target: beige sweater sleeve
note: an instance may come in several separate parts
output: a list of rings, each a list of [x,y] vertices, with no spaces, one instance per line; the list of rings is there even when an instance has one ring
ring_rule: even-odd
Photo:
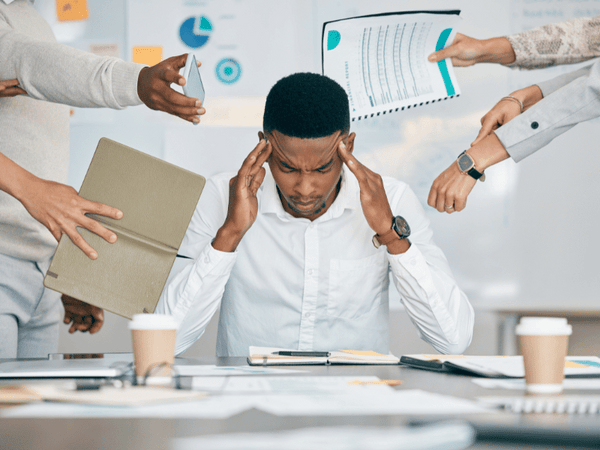
[[[508,67],[526,69],[535,69],[564,64],[571,64],[585,61],[600,56],[600,15],[592,18],[579,18],[563,22],[551,24],[536,28],[517,34],[507,36],[515,52],[516,58],[515,62],[507,65]]]
[[[41,40],[33,36],[26,35],[16,30],[0,15],[0,80],[18,78],[20,84],[32,98],[79,107],[107,107],[117,109],[138,105],[142,103],[137,93],[137,82],[139,73],[145,65],[125,62],[115,57],[103,57],[81,51],[59,43]]]

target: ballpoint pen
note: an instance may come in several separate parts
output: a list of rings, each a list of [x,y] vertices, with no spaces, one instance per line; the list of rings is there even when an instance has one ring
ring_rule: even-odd
[[[286,356],[311,357],[330,357],[330,352],[308,351],[277,351],[272,353],[273,355]]]

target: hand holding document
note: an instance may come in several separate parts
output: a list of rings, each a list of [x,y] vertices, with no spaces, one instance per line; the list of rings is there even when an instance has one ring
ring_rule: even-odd
[[[348,93],[352,121],[359,120],[428,104],[460,95],[460,91],[449,59],[430,64],[427,58],[431,52],[443,49],[446,43],[452,43],[460,18],[460,11],[443,11],[397,12],[349,18],[324,23],[322,41],[322,57],[323,73],[338,82]]]

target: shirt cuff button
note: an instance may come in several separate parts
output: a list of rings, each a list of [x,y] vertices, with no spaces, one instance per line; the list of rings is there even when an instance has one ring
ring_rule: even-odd
[[[539,128],[539,123],[536,121],[535,121],[531,123],[531,128],[535,130],[535,129]]]

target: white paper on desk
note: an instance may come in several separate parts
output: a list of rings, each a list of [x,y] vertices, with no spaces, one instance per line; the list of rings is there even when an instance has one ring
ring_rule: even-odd
[[[151,405],[139,407],[113,407],[64,403],[43,402],[8,408],[0,409],[0,418],[138,418],[191,418],[214,419],[225,419],[254,407],[255,399],[251,396],[243,396],[228,395],[209,397],[201,400],[157,405]]]
[[[284,450],[362,450],[366,449],[389,450],[457,450],[467,448],[475,442],[475,431],[469,424],[458,422],[451,422],[415,427],[336,427],[306,428],[298,430],[288,431],[245,433],[229,433],[221,435],[174,439],[170,450]]]
[[[472,380],[472,382],[482,387],[489,389],[525,390],[526,386],[524,379],[491,379],[477,378]],[[600,390],[600,379],[596,378],[574,378],[563,380],[563,390]]]
[[[339,393],[357,393],[367,390],[371,391],[380,390],[390,392],[394,389],[387,385],[359,384],[379,381],[377,376],[357,376],[353,377],[343,376],[335,376],[325,377],[318,376],[312,377],[308,376],[256,376],[254,377],[214,377],[206,378],[194,377],[192,384],[193,390],[210,391],[219,391],[223,393],[270,393],[299,394],[303,393],[325,395]]]
[[[354,393],[343,393],[328,395],[317,394],[305,395],[266,395],[256,401],[255,408],[277,416],[322,416],[337,415],[341,416],[352,415],[394,415],[398,414],[415,415],[440,415],[473,414],[487,412],[491,410],[469,400],[417,390],[394,391],[365,391]]]
[[[280,375],[306,372],[306,370],[297,370],[262,367],[238,366],[195,365],[176,365],[175,369],[178,375],[183,376],[232,376],[255,375],[268,375],[275,374]]]
[[[367,119],[375,115],[394,112],[401,109],[419,106],[461,94],[449,59],[433,64],[426,59],[429,54],[448,45],[453,41],[460,18],[457,11],[427,11],[417,13],[405,12],[374,15],[337,20],[324,23],[322,45],[323,73],[338,82],[348,93],[352,120]]]

